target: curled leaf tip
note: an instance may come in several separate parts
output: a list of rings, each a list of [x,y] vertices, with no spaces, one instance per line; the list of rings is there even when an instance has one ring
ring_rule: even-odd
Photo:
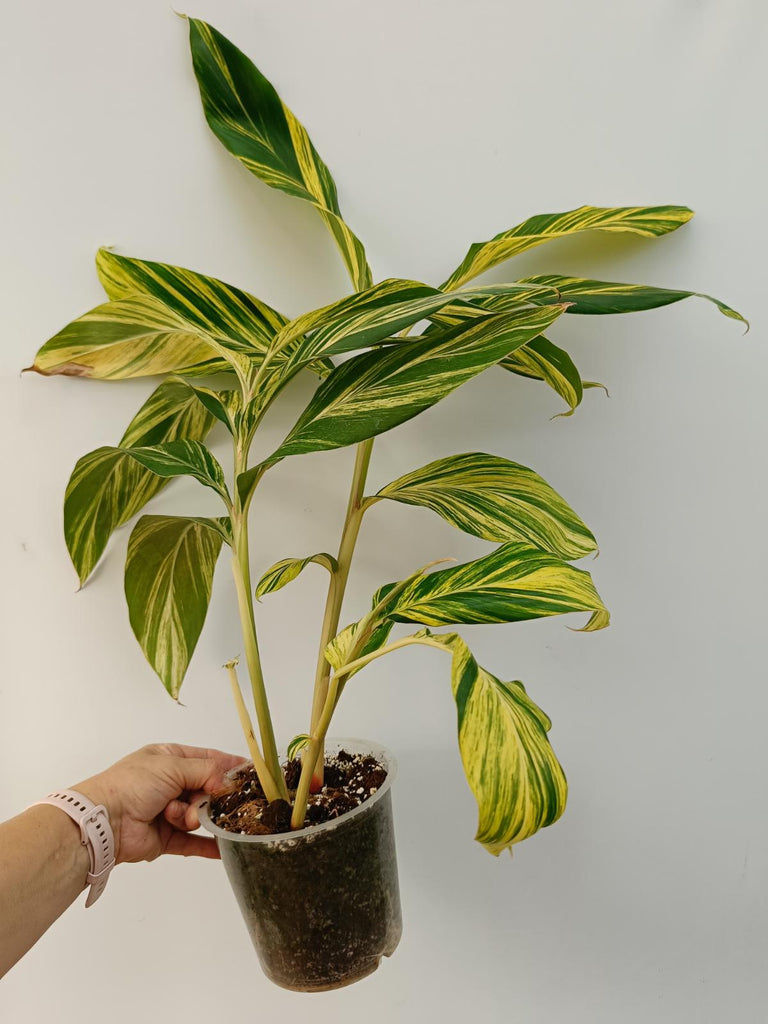
[[[550,417],[550,422],[558,418],[570,417],[574,414],[576,407],[570,409],[554,415]]]
[[[427,570],[437,565],[448,563],[454,563],[458,560],[450,555],[442,558],[434,560],[422,566],[418,572],[422,573],[426,573]]]
[[[171,10],[173,14],[174,14],[181,19],[187,21],[189,20],[189,16],[186,14],[178,11],[171,6]]]
[[[605,608],[594,611],[588,621],[583,627],[578,628],[569,626],[568,629],[575,632],[591,632],[600,630],[606,628],[610,625],[610,613]]]

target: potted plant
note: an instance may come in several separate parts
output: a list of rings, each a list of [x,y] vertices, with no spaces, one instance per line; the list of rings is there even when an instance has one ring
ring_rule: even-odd
[[[96,267],[109,300],[74,320],[40,348],[31,370],[107,380],[156,375],[163,378],[114,447],[101,447],[78,460],[65,494],[64,520],[66,543],[82,584],[90,577],[114,530],[128,522],[175,476],[190,475],[221,498],[221,517],[143,515],[132,528],[125,571],[125,591],[132,628],[148,660],[175,700],[206,617],[215,565],[223,547],[229,547],[256,725],[240,688],[235,659],[225,665],[252,762],[233,778],[233,787],[202,810],[202,821],[219,839],[222,856],[267,975],[285,987],[312,991],[346,984],[371,972],[398,945],[400,916],[391,808],[392,756],[372,742],[328,740],[333,714],[348,682],[372,660],[409,645],[425,645],[450,656],[461,760],[480,810],[476,839],[495,855],[558,819],[566,804],[566,779],[548,740],[549,720],[518,681],[504,682],[479,665],[458,633],[433,630],[462,624],[510,622],[572,612],[588,612],[587,632],[608,625],[608,614],[588,572],[571,564],[597,549],[594,536],[563,498],[534,471],[498,455],[474,452],[445,456],[367,494],[366,480],[374,438],[427,409],[491,366],[549,384],[574,412],[588,387],[568,355],[544,334],[564,315],[629,313],[676,302],[697,293],[547,274],[491,285],[468,283],[494,266],[548,241],[583,231],[630,232],[650,239],[674,231],[693,216],[687,207],[584,208],[536,216],[471,248],[439,288],[404,278],[374,283],[363,245],[342,218],[333,179],[304,128],[253,63],[211,25],[189,18],[192,59],[207,121],[215,135],[246,168],[267,184],[313,204],[336,242],[354,287],[351,295],[290,320],[250,293],[190,270],[99,250]],[[357,445],[348,504],[337,550],[281,559],[254,581],[249,550],[249,514],[262,478],[286,458]],[[294,580],[312,562],[329,574],[314,687],[306,725],[279,756],[260,659],[254,602]],[[343,601],[361,523],[368,508],[385,500],[429,508],[454,526],[495,545],[488,553],[468,563],[418,567],[407,579],[379,585],[369,605],[340,630]],[[265,415],[297,373],[314,373],[318,386],[281,445],[254,464],[250,448]],[[231,434],[233,467],[228,475],[203,442],[215,426]],[[744,319],[721,301],[710,299],[726,317]],[[391,638],[396,624],[407,624],[407,634]]]

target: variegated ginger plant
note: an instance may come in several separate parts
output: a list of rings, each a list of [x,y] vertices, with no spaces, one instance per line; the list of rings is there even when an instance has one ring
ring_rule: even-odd
[[[588,573],[569,564],[596,549],[594,536],[564,500],[536,472],[499,456],[473,452],[439,459],[366,496],[365,485],[374,437],[422,412],[492,365],[550,384],[574,411],[586,386],[569,356],[543,333],[565,314],[627,313],[674,303],[696,293],[551,275],[530,277],[501,285],[467,285],[489,268],[548,241],[584,231],[628,232],[650,238],[673,232],[693,216],[686,207],[593,208],[538,216],[471,248],[441,287],[395,278],[374,285],[363,245],[342,218],[333,179],[303,127],[248,58],[211,26],[190,18],[191,52],[207,122],[224,146],[262,182],[314,204],[338,246],[356,291],[337,302],[289,320],[258,298],[223,282],[185,269],[99,251],[96,266],[109,300],[73,321],[41,348],[32,367],[38,372],[108,379],[165,375],[115,447],[103,447],[79,459],[65,494],[66,543],[82,583],[92,573],[113,531],[131,519],[173,476],[190,475],[219,494],[224,514],[219,518],[147,515],[138,520],[130,537],[124,585],[133,631],[171,696],[176,699],[207,613],[215,564],[223,546],[229,546],[259,735],[257,740],[232,661],[228,664],[235,702],[266,796],[287,798],[260,660],[253,599],[281,588],[313,561],[330,573],[309,729],[290,744],[291,755],[303,750],[303,768],[293,810],[293,826],[302,825],[313,773],[321,768],[324,739],[346,682],[370,661],[406,645],[423,644],[450,653],[461,757],[481,813],[477,838],[494,854],[556,820],[565,808],[566,780],[547,738],[550,722],[518,682],[502,682],[480,666],[456,633],[433,633],[429,627],[509,622],[577,611],[591,612],[586,630],[605,627],[609,617]],[[279,562],[252,585],[247,516],[260,480],[286,457],[357,444],[349,502],[337,555],[323,553]],[[339,633],[341,608],[360,525],[367,509],[384,499],[430,508],[457,528],[500,545],[480,559],[427,573],[428,566],[376,592],[369,611]],[[294,376],[305,369],[319,377],[317,389],[285,439],[267,459],[250,466],[249,451],[262,418]],[[233,471],[230,479],[203,442],[217,421],[232,435]],[[393,642],[389,638],[395,623],[416,624],[419,630]],[[420,337],[406,336],[422,320],[430,324]],[[737,312],[713,299],[724,315],[741,320]],[[357,353],[335,366],[334,356]]]

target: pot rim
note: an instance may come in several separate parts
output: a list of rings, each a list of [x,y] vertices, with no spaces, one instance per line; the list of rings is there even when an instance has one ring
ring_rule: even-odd
[[[201,826],[217,838],[242,843],[283,844],[331,831],[371,808],[384,796],[388,793],[397,775],[397,762],[389,750],[377,743],[359,738],[344,737],[340,738],[333,737],[326,740],[326,751],[330,750],[337,753],[341,748],[353,753],[373,756],[384,763],[387,770],[387,778],[375,794],[356,807],[340,816],[317,825],[310,825],[294,831],[264,835],[242,834],[225,830],[213,823],[208,811],[208,807],[211,797],[207,797],[198,807]],[[233,774],[241,770],[244,765],[252,764],[251,760],[246,760],[229,774]],[[280,759],[281,761],[288,756],[283,754]]]

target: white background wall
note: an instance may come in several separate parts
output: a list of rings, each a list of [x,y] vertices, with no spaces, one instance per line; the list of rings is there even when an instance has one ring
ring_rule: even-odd
[[[371,486],[452,451],[488,450],[533,466],[569,499],[598,535],[602,555],[590,568],[615,617],[611,630],[592,636],[570,632],[564,620],[464,630],[480,660],[498,674],[521,679],[554,720],[552,740],[568,772],[572,796],[564,819],[497,862],[472,841],[475,809],[458,761],[447,661],[429,650],[404,652],[372,667],[346,693],[335,730],[388,743],[402,761],[396,804],[405,932],[399,952],[370,979],[348,990],[310,998],[283,992],[262,979],[219,864],[170,860],[117,870],[104,899],[91,911],[76,905],[0,985],[0,1018],[11,1023],[218,1019],[237,1005],[247,1020],[311,1012],[317,1022],[507,1019],[521,1024],[761,1021],[768,996],[765,776],[766,438],[764,61],[768,16],[759,0],[589,0],[540,3],[316,0],[201,0],[190,13],[211,21],[254,57],[306,124],[337,178],[345,217],[366,242],[375,273],[440,281],[475,241],[536,214],[581,205],[687,203],[699,212],[691,226],[660,242],[591,237],[542,248],[491,279],[543,270],[700,289],[721,296],[753,319],[750,336],[700,300],[629,318],[568,318],[552,335],[572,352],[585,377],[606,382],[612,398],[590,391],[574,418],[551,420],[559,400],[543,386],[493,371],[376,444]],[[220,664],[241,649],[226,564],[217,575],[212,609],[178,707],[169,700],[131,636],[120,583],[127,531],[120,532],[91,584],[79,594],[62,538],[61,498],[75,459],[98,445],[115,442],[153,382],[111,384],[18,375],[43,340],[102,298],[91,261],[98,245],[192,267],[245,287],[292,315],[348,290],[332,245],[311,208],[264,188],[226,154],[204,125],[187,51],[186,31],[165,0],[41,2],[6,6],[2,39],[4,170],[2,402],[2,676],[0,680],[0,817],[9,816],[55,785],[70,784],[147,741],[169,739],[243,750]],[[257,565],[335,545],[351,466],[350,450],[285,462],[265,483],[255,526]],[[323,581],[319,569],[262,605],[261,626],[279,734],[284,740],[305,726]],[[380,505],[366,519],[345,617],[351,619],[377,585],[443,554],[469,558],[487,548],[421,510]],[[181,482],[154,502],[157,511],[213,513],[216,499],[192,482]],[[277,442],[312,387],[307,379],[271,422],[264,446]]]

